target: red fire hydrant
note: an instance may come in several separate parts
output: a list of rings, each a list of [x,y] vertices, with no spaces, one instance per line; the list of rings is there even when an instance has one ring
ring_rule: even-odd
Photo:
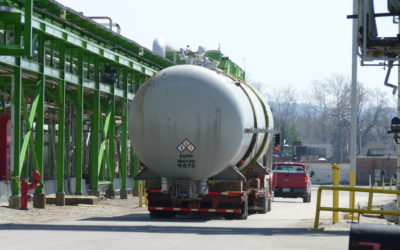
[[[42,185],[40,173],[36,170],[35,170],[33,174],[33,182],[29,184],[26,178],[22,179],[21,180],[21,204],[20,209],[23,210],[28,210],[28,201],[32,196],[28,194],[28,191],[32,189],[34,189],[39,186]]]

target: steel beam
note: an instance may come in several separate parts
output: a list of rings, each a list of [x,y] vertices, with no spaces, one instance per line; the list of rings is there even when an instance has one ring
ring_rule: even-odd
[[[105,157],[104,163],[106,163],[107,161],[107,165],[110,165],[110,162],[108,162],[108,153],[106,150],[106,147],[108,134],[110,127],[111,115],[112,117],[111,108],[111,102],[113,101],[110,101],[108,107],[107,115],[103,125],[103,122],[100,123],[102,132],[102,136],[103,140],[100,145],[100,148],[98,156],[98,165],[99,163],[98,170],[98,176],[102,175],[104,178],[104,173],[101,172],[103,160]],[[103,120],[102,118],[101,121]]]
[[[94,72],[95,90],[93,94],[93,113],[91,121],[91,143],[90,150],[91,154],[90,171],[90,186],[91,192],[95,195],[99,195],[98,191],[98,187],[99,183],[98,176],[101,162],[99,162],[99,149],[100,139],[99,135],[100,121],[101,112],[100,95],[100,62],[96,57]]]
[[[19,182],[21,169],[21,164],[22,160],[20,156],[21,144],[21,103],[22,81],[22,73],[20,65],[20,57],[16,57],[15,60],[17,65],[14,69],[14,73],[12,87],[12,140],[12,156],[11,164],[13,169],[12,178],[12,196],[19,196],[20,192]]]
[[[29,177],[29,157],[26,157],[28,148],[28,144],[29,144],[35,168],[39,165],[36,152],[35,143],[33,137],[33,124],[40,98],[40,89],[37,87],[35,92],[34,99],[33,103],[31,104],[31,108],[29,112],[28,112],[26,100],[24,92],[24,88],[22,86],[22,91],[21,95],[22,99],[21,102],[24,115],[26,123],[26,128],[27,132],[24,137],[20,155],[21,159],[20,166],[20,171],[22,171],[23,165],[26,158],[27,160],[27,165],[25,177]],[[40,81],[37,84],[37,86],[42,85]]]
[[[125,70],[123,73],[123,85],[124,97],[122,102],[123,108],[121,130],[121,160],[120,164],[121,182],[121,186],[120,190],[121,194],[121,199],[123,198],[127,199],[127,159],[127,153],[128,147],[127,149],[128,133],[128,99],[128,72]]]
[[[78,56],[78,67],[79,83],[76,90],[76,133],[76,148],[75,156],[76,178],[76,183],[75,194],[80,195],[82,194],[82,185],[83,165],[84,137],[83,128],[84,102],[83,79],[83,74],[84,70],[83,68],[84,56],[81,52]],[[72,69],[72,64],[71,67]]]
[[[24,55],[29,56],[27,57],[32,57],[32,26],[33,6],[33,0],[25,0],[25,5],[24,24]]]
[[[59,48],[59,56],[60,76],[61,80],[59,81],[58,88],[58,132],[57,155],[57,182],[56,205],[63,206],[65,205],[65,198],[64,187],[65,155],[65,93],[66,89],[65,74],[65,60],[66,44],[60,41]]]
[[[115,82],[111,84],[111,86],[110,115],[109,135],[108,156],[109,157],[108,162],[108,175],[111,183],[108,187],[109,190],[114,190],[114,182],[115,172],[114,165],[115,147],[116,143],[115,142],[116,135],[115,112]],[[119,76],[117,79],[119,80]]]
[[[36,150],[37,164],[36,168],[39,172],[44,182],[44,113],[45,91],[45,77],[44,73],[45,51],[45,39],[43,34],[39,35],[38,52],[39,59],[38,59],[40,67],[39,70],[40,72],[38,86],[37,84],[38,90],[38,102],[36,122],[35,132],[35,142]],[[35,190],[35,194],[43,194],[43,184]]]

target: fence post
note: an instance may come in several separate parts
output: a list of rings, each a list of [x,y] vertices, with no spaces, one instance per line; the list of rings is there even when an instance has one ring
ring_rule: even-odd
[[[334,187],[338,187],[339,185],[340,176],[339,165],[335,163],[332,164],[332,169],[333,175],[332,173],[333,181],[333,185]],[[333,208],[338,208],[339,204],[339,192],[338,190],[334,190],[333,193]],[[338,211],[333,211],[333,215],[332,219],[334,225],[335,224],[338,222],[338,215],[339,215]]]
[[[321,200],[322,192],[322,188],[321,186],[318,188],[317,197],[316,214],[314,224],[314,230],[318,230],[318,227],[320,215]]]

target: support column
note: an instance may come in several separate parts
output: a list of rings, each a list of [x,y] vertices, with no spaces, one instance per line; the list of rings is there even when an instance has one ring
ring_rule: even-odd
[[[66,58],[65,57],[66,47],[65,43],[61,42],[60,45],[59,57],[60,59],[59,63],[60,65],[60,75],[61,79],[58,85],[58,132],[57,155],[57,184],[56,201],[56,205],[61,206],[65,206],[64,178],[65,148],[65,83],[66,85],[65,78],[65,62]]]
[[[357,124],[357,91],[358,86],[357,79],[357,56],[358,44],[357,39],[358,33],[357,35],[358,29],[358,19],[353,19],[352,49],[352,73],[351,102],[351,124],[350,155],[350,174],[349,178],[350,182],[350,187],[355,187],[356,183],[356,146]],[[350,192],[349,204],[349,208],[353,209],[355,206],[355,192]],[[358,14],[358,0],[353,0],[353,14]]]
[[[45,54],[45,44],[44,35],[40,33],[39,40],[38,50],[39,58],[39,65],[40,77],[38,85],[38,98],[36,123],[35,132],[35,142],[37,162],[37,168],[42,178],[43,185],[44,185],[44,111],[45,89],[45,76],[44,72]],[[45,208],[46,202],[45,195],[43,191],[43,186],[36,188],[35,193],[33,197],[33,208]]]
[[[26,0],[25,2],[24,23],[25,21],[24,28],[24,54],[28,56],[28,57],[32,57],[33,53],[32,52],[32,26],[33,6],[33,0]]]
[[[100,139],[99,135],[100,127],[100,118],[101,114],[100,107],[101,109],[100,96],[100,66],[100,62],[96,57],[94,72],[95,90],[93,96],[93,113],[91,121],[91,144],[90,148],[91,152],[90,175],[90,194],[100,197],[100,193],[98,189],[99,181],[98,179],[100,166],[101,162],[99,160],[99,147]]]
[[[116,131],[115,120],[115,82],[111,84],[111,90],[110,111],[110,119],[109,130],[108,135],[109,133],[108,155],[109,159],[108,160],[108,172],[110,183],[108,186],[107,195],[108,198],[115,198],[114,180],[115,174],[114,161],[115,163],[115,143]],[[118,71],[117,81],[119,81],[119,73]]]
[[[79,53],[78,58],[78,68],[79,82],[76,91],[76,147],[75,158],[76,176],[76,180],[75,195],[82,195],[82,187],[83,165],[84,138],[83,127],[84,104],[83,106],[84,99],[83,80],[83,71],[84,73],[83,67],[84,55]]]
[[[11,116],[12,124],[12,154],[11,165],[13,169],[12,176],[12,185],[11,187],[12,195],[9,199],[9,207],[20,209],[20,184],[21,160],[20,156],[21,142],[21,100],[22,78],[22,73],[20,65],[20,57],[15,57],[17,67],[14,68],[14,75],[12,85],[12,112]]]
[[[121,132],[121,158],[120,167],[121,179],[120,198],[123,199],[127,199],[128,195],[128,193],[126,189],[127,187],[127,153],[128,147],[127,149],[128,133],[128,104],[128,72],[124,69],[123,76],[123,88],[124,94],[123,101],[122,106],[123,104],[122,122],[121,127],[122,131]]]

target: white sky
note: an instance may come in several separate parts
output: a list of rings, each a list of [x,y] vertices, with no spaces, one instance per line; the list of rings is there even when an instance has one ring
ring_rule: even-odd
[[[154,38],[163,37],[177,48],[183,48],[187,45],[196,50],[200,44],[209,49],[217,49],[220,43],[222,52],[244,68],[252,80],[263,83],[267,92],[269,88],[279,88],[289,86],[305,94],[312,80],[323,80],[335,74],[340,74],[351,77],[351,61],[352,21],[345,18],[352,13],[352,0],[308,0],[304,1],[294,0],[281,1],[273,0],[204,0],[200,1],[176,0],[57,0],[61,3],[88,16],[108,16],[121,26],[123,35],[150,49]],[[358,74],[359,80],[371,88],[382,88],[390,95],[391,89],[383,86],[386,71],[381,67],[359,67]],[[387,22],[378,25],[379,35],[396,36],[397,25],[392,24],[390,18],[386,18]],[[385,0],[375,0],[376,12],[387,12]],[[397,83],[397,75],[395,70],[391,78],[392,83]]]

